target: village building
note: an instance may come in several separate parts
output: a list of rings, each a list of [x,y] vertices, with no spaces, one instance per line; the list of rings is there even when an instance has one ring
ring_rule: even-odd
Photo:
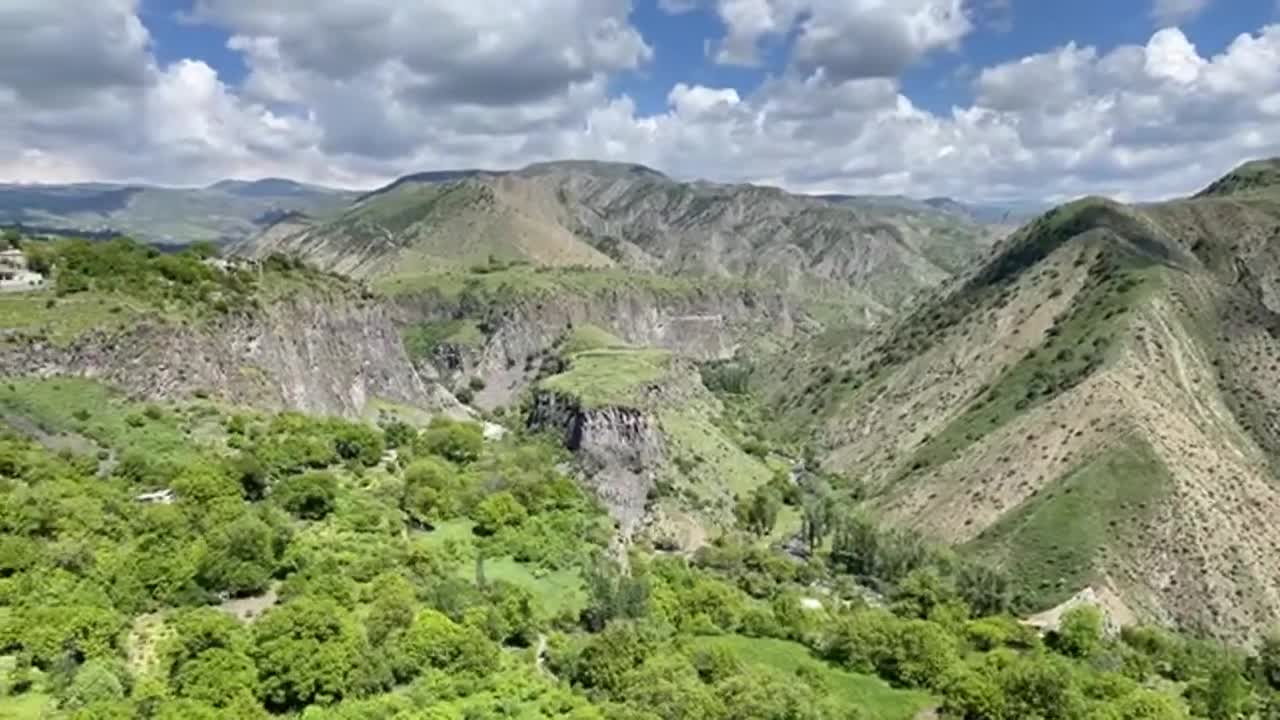
[[[20,249],[12,248],[0,251],[0,291],[16,291],[36,289],[44,285],[44,276],[40,274],[29,270],[25,254]]]

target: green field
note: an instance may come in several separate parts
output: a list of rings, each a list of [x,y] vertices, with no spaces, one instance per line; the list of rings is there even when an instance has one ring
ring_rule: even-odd
[[[105,448],[130,447],[156,457],[190,458],[198,454],[192,439],[184,429],[185,420],[171,408],[155,404],[145,406],[131,402],[106,386],[93,380],[74,378],[40,379],[0,378],[0,420],[43,435],[87,438]]]
[[[627,343],[611,333],[595,325],[586,324],[574,327],[570,332],[561,349],[561,354],[567,356],[586,351],[605,349],[624,349],[630,347]]]
[[[507,582],[530,591],[537,599],[546,613],[553,616],[570,609],[581,608],[586,599],[581,577],[576,568],[549,572],[516,561],[510,556],[485,559],[484,572],[486,580]],[[472,532],[474,523],[469,520],[456,520],[441,523],[423,537],[430,547],[444,548],[452,543],[460,555],[453,573],[456,577],[474,581],[476,570],[474,559],[476,548],[475,537]]]
[[[652,349],[602,349],[578,353],[571,358],[569,371],[545,379],[541,384],[544,389],[574,397],[586,407],[598,407],[633,404],[639,401],[638,392],[645,385],[655,383],[662,379],[670,363],[670,352]]]
[[[149,303],[116,294],[88,292],[59,297],[50,289],[32,292],[0,294],[0,327],[8,333],[43,338],[57,345],[66,345],[90,331],[114,332],[129,327],[154,309]]]
[[[716,648],[729,651],[745,663],[762,665],[792,675],[802,668],[807,668],[820,674],[832,698],[844,706],[854,706],[865,710],[878,720],[910,720],[933,703],[932,699],[924,692],[897,690],[878,678],[845,671],[813,658],[808,649],[799,643],[782,640],[736,636],[698,637],[692,641],[696,647]]]

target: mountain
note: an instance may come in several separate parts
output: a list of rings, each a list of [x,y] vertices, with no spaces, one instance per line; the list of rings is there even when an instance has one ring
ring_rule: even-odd
[[[95,183],[60,185],[24,185],[0,184],[0,224],[51,231],[118,232],[155,244],[185,244],[197,241],[228,242],[251,236],[289,212],[322,213],[343,207],[356,198],[356,193],[272,178],[254,181],[225,180],[201,189]]]
[[[236,247],[237,251],[254,257],[279,252],[295,255],[320,267],[367,278],[412,275],[444,269],[462,269],[495,260],[549,266],[619,267],[637,271],[758,279],[791,291],[858,293],[876,313],[901,304],[914,293],[948,278],[985,250],[1000,232],[957,215],[928,208],[905,212],[895,208],[845,206],[768,187],[677,181],[649,168],[631,164],[573,161],[538,164],[513,172],[464,171],[409,176],[365,196],[342,213],[325,220],[299,223],[296,218]]]
[[[975,223],[987,225],[1010,226],[1019,225],[1031,219],[1043,209],[1031,204],[1007,205],[966,203],[946,197],[935,197],[919,199],[901,195],[849,195],[830,194],[817,196],[822,199],[839,204],[856,207],[885,208],[919,212],[935,211],[962,218]]]
[[[958,545],[965,553],[997,563],[1018,579],[1029,607],[1042,610],[1088,587],[1117,596],[1135,616],[1172,622],[1220,636],[1236,636],[1280,620],[1280,528],[1272,520],[1280,511],[1280,398],[1274,391],[1280,379],[1280,184],[1276,160],[1242,166],[1191,199],[1131,206],[1091,197],[1051,210],[1000,243],[991,256],[855,347],[793,347],[794,362],[771,378],[779,427],[790,433],[819,433],[827,468],[858,477],[885,516]]]

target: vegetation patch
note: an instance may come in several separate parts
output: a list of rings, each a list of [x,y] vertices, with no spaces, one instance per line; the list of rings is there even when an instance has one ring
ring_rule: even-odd
[[[761,459],[747,453],[720,430],[703,409],[685,407],[660,410],[658,414],[659,423],[668,444],[667,452],[675,458],[667,479],[673,492],[690,494],[700,504],[713,504],[719,501],[731,501],[736,496],[745,496],[771,479],[774,473]]]
[[[438,348],[444,345],[452,345],[471,348],[479,347],[484,344],[485,338],[478,325],[473,320],[459,319],[416,324],[402,331],[405,349],[412,359],[430,358]]]
[[[730,636],[696,638],[693,647],[725,651],[748,665],[763,665],[788,675],[802,674],[819,678],[821,684],[839,704],[864,709],[870,717],[886,720],[912,720],[920,712],[935,702],[927,693],[897,689],[875,677],[841,670],[815,658],[810,650],[802,644],[785,640],[730,635]]]
[[[630,345],[608,331],[595,325],[589,324],[575,326],[568,334],[560,350],[561,354],[567,357],[582,352],[594,350],[621,349],[628,349]]]
[[[190,459],[195,452],[187,427],[187,417],[178,415],[172,407],[156,404],[143,405],[131,402],[106,386],[91,380],[75,378],[34,379],[22,378],[0,378],[0,420],[28,428],[41,436],[78,435],[90,439],[103,448],[131,448],[152,458]]]
[[[657,296],[681,298],[701,296],[709,292],[759,289],[763,287],[757,282],[717,277],[677,277],[606,269],[537,267],[519,265],[496,270],[392,275],[375,281],[374,288],[388,295],[434,295],[471,307],[485,307],[492,304],[522,300],[548,299],[562,293],[584,297],[599,297],[628,291],[652,293]]]
[[[614,405],[634,405],[642,400],[640,393],[642,389],[660,381],[668,371],[671,357],[667,351],[652,349],[602,349],[577,353],[571,358],[569,370],[545,379],[539,384],[543,389],[577,398],[585,407],[602,407]]]
[[[1108,550],[1128,537],[1142,535],[1150,512],[1168,490],[1169,477],[1166,469],[1146,442],[1132,437],[1103,452],[1039,492],[987,530],[965,548],[965,552],[1000,564],[1019,586],[1026,611],[1037,611],[1060,603],[1090,584]]]

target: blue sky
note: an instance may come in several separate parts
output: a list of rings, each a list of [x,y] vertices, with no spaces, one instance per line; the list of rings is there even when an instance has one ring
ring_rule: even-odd
[[[1059,199],[1093,191],[1143,199],[1187,192],[1243,159],[1280,152],[1280,14],[1276,0],[527,0],[488,3],[458,0],[100,0],[8,0],[0,6],[0,180],[39,181],[98,179],[193,185],[227,176],[286,176],[364,188],[403,173],[463,166],[507,167],[565,156],[643,162],[680,177],[771,183],[802,191],[947,194],[979,199]]]
[[[914,67],[902,78],[904,90],[920,105],[940,112],[973,101],[967,75],[968,71],[1016,59],[1071,42],[1107,51],[1123,44],[1144,44],[1158,24],[1149,3],[1133,0],[1074,0],[1070,2],[1047,2],[1043,0],[1010,0],[1007,11],[993,11],[981,5],[975,8],[975,28],[954,52],[943,52]],[[785,71],[788,38],[773,39],[756,68],[712,62],[707,47],[725,35],[725,26],[711,2],[676,15],[662,10],[657,0],[635,0],[629,18],[655,51],[652,63],[616,78],[612,90],[634,97],[642,113],[658,113],[666,109],[668,91],[678,82],[735,88],[745,96],[766,78]],[[191,20],[196,0],[142,0],[141,17],[152,34],[156,55],[163,63],[197,56],[215,68],[225,83],[242,83],[247,71],[242,54],[228,49],[229,29]],[[1180,27],[1204,54],[1217,54],[1243,31],[1256,28],[1280,16],[1274,0],[1235,0],[1213,3],[1181,22]]]

